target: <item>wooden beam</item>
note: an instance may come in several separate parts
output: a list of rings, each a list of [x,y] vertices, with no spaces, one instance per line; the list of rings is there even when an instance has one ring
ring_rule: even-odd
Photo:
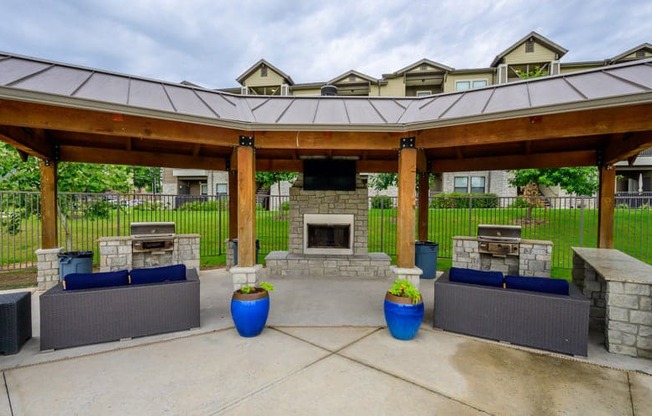
[[[254,148],[251,146],[238,146],[237,151],[238,166],[237,177],[238,189],[237,193],[238,209],[237,225],[238,235],[238,266],[243,267],[252,267],[256,264],[255,247],[256,226],[255,209],[255,161]]]
[[[543,153],[526,155],[502,156],[492,156],[461,159],[438,159],[432,161],[431,171],[436,173],[482,170],[500,170],[534,168],[572,167],[581,166],[595,166],[597,156],[597,152],[593,150],[583,150],[558,153]]]
[[[652,146],[652,132],[643,132],[612,137],[607,147],[604,152],[604,163],[607,165],[614,164],[622,160],[626,160],[632,157]]]
[[[42,130],[37,132],[29,132],[22,128],[18,127],[4,126],[0,126],[0,139],[14,147],[18,150],[41,159],[54,159],[54,155],[53,146],[48,142],[44,132]]]
[[[401,268],[415,268],[415,241],[414,237],[415,229],[415,186],[417,166],[417,149],[411,148],[404,148],[399,151],[398,172],[398,199],[397,222],[397,266]]]
[[[303,168],[303,163],[301,160],[279,159],[274,159],[260,158],[256,157],[256,171],[285,172],[302,172]],[[398,162],[395,160],[359,160],[357,163],[357,171],[365,173],[396,173],[398,168]]]
[[[41,188],[41,248],[46,249],[58,248],[57,205],[57,161],[42,160],[40,164]]]
[[[608,166],[599,168],[599,195],[598,240],[598,248],[613,248],[614,215],[615,201],[614,203],[615,185],[615,168]]]
[[[89,148],[81,146],[60,146],[60,160],[70,162],[105,163],[109,164],[128,165],[162,167],[215,170],[226,170],[226,160],[222,157],[196,157],[188,155],[174,154],[169,154],[154,152],[128,151],[119,149],[107,149]]]
[[[417,172],[421,173],[428,172],[428,163],[426,155],[423,149],[418,149],[417,158]]]
[[[328,151],[332,150],[396,150],[402,134],[389,132],[374,132],[306,131],[299,132],[295,131],[284,132],[268,131],[255,132],[256,144],[256,148],[261,149],[297,149],[302,150],[315,149]]]
[[[96,111],[61,107],[55,107],[39,104],[0,99],[0,125],[15,126],[66,131],[146,139],[152,139],[175,142],[179,141],[217,146],[237,146],[238,135],[246,132],[232,129],[195,123],[182,122]]]
[[[429,174],[426,172],[419,174],[419,187],[418,210],[418,240],[424,241],[428,239],[428,230],[429,196]]]
[[[527,140],[538,140],[556,138],[571,138],[575,137],[644,131],[652,131],[652,103],[637,105],[542,115],[537,117],[524,117],[513,119],[474,123],[422,130],[416,133],[416,147],[421,148],[444,148],[448,147],[503,143]]]

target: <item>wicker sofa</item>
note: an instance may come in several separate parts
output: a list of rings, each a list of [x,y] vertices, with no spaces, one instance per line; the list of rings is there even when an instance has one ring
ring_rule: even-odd
[[[196,269],[185,269],[185,276],[173,281],[165,281],[166,267],[151,269],[143,269],[141,284],[126,284],[103,287],[80,288],[76,290],[64,290],[64,286],[61,282],[40,296],[40,350],[46,350],[64,348],[150,335],[190,329],[200,326],[199,277]],[[111,276],[110,273],[97,273],[98,277]],[[157,274],[162,274],[159,279],[151,279]],[[160,280],[152,284],[152,280]]]
[[[434,327],[449,331],[567,354],[586,356],[589,324],[589,302],[574,284],[570,283],[567,290],[568,295],[504,288],[504,284],[487,285],[482,282],[483,273],[501,273],[473,271],[473,283],[451,282],[450,274],[456,271],[452,269],[435,281]],[[510,277],[515,280],[522,279],[533,279],[526,277]]]

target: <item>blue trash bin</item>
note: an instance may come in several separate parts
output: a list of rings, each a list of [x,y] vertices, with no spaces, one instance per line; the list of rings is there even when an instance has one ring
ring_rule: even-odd
[[[234,266],[238,266],[238,239],[236,238],[231,240],[232,244],[233,244],[234,262]],[[259,256],[260,245],[258,240],[257,238],[255,243],[256,249],[256,264],[259,264],[259,260],[258,262]]]
[[[59,279],[60,281],[69,274],[74,273],[91,273],[92,271],[93,251],[73,251],[69,252],[58,253],[59,265]]]
[[[421,278],[431,279],[436,277],[438,250],[438,244],[430,241],[415,241],[415,266],[422,270]]]

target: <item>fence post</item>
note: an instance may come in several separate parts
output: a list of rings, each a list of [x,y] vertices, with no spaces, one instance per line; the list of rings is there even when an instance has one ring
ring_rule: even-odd
[[[217,201],[218,205],[218,238],[217,236],[218,244],[218,255],[222,255],[222,247],[223,241],[221,232],[222,228],[222,199],[220,198],[216,195],[215,197]]]
[[[584,199],[582,195],[580,198],[580,236],[579,243],[580,247],[583,247],[583,243],[584,223]]]
[[[473,198],[471,193],[469,193],[469,216],[468,229],[468,233],[467,235],[471,236],[473,231],[472,230],[472,204],[472,198]]]
[[[381,198],[380,201],[381,201],[380,220],[380,251],[384,253],[384,222],[385,202],[385,198]]]
[[[120,228],[120,215],[121,209],[120,196],[118,193],[117,198],[117,226],[116,224],[117,230],[115,231],[117,231],[116,235],[119,236],[121,235]]]

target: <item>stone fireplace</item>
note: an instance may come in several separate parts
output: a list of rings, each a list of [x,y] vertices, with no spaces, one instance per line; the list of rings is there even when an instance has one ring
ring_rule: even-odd
[[[369,205],[366,181],[358,174],[356,178],[356,189],[352,191],[303,190],[303,178],[301,174],[290,189],[289,250],[272,252],[265,258],[267,267],[271,275],[284,276],[292,275],[311,276],[384,277],[390,276],[390,257],[384,253],[368,253],[367,241],[368,235],[368,213]]]

